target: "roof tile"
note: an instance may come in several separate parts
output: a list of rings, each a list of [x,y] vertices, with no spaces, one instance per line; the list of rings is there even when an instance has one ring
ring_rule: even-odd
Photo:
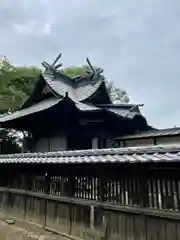
[[[180,135],[180,128],[171,128],[167,129],[162,129],[149,131],[143,132],[136,134],[126,136],[122,137],[117,138],[120,140],[122,139],[123,140],[143,138],[158,137],[167,136],[171,136]]]
[[[54,164],[69,164],[92,163],[136,163],[143,162],[141,163],[150,162],[158,162],[165,161],[163,162],[176,161],[180,161],[180,144],[178,145],[160,145],[154,146],[132,147],[127,148],[107,149],[98,149],[75,151],[48,152],[46,153],[28,153],[18,154],[0,155],[0,163],[4,163],[8,164],[12,163],[45,164],[43,163]]]
[[[14,119],[19,118],[23,116],[29,115],[34,113],[39,112],[52,107],[59,103],[62,100],[59,98],[50,98],[52,99],[47,99],[36,104],[31,106],[32,107],[22,109],[13,113],[5,115],[1,117],[0,118],[0,122],[4,122],[9,121]]]

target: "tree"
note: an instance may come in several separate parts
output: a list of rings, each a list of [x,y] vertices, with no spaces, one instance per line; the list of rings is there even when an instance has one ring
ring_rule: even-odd
[[[105,82],[109,93],[111,98],[114,103],[129,103],[130,100],[126,91],[126,90],[116,87],[113,82],[108,80],[105,77]],[[72,77],[74,76],[83,75],[87,75],[86,68],[86,66],[81,66],[77,67],[73,66],[71,67],[66,68],[63,70],[64,74],[65,74]],[[96,67],[95,67],[96,69],[98,68]]]
[[[41,70],[37,68],[33,67],[15,67],[11,65],[9,61],[5,57],[1,57],[0,60],[0,113],[2,114],[14,111],[18,109],[24,102],[32,92],[34,88]],[[9,153],[20,152],[22,143],[19,133],[15,131],[7,129],[0,129],[0,139],[2,139],[1,146],[1,153]]]
[[[6,154],[11,153],[17,153],[21,152],[21,144],[22,146],[21,139],[20,140],[19,136],[15,130],[4,129],[0,129],[0,139],[1,137],[0,148],[1,149],[0,153]]]
[[[72,77],[83,75],[87,75],[86,68],[86,66],[73,66],[65,68],[62,70],[64,74],[69,76]]]
[[[118,104],[118,103],[122,104],[123,103],[129,103],[130,100],[128,95],[126,91],[127,90],[121,89],[115,86],[113,82],[111,81],[106,80],[106,83],[108,91],[113,102],[114,103]]]
[[[32,92],[34,88],[41,70],[39,68],[33,67],[15,67],[10,64],[8,60],[4,57],[3,56],[0,60],[0,112],[3,113],[9,111],[13,111],[19,108],[24,102]]]

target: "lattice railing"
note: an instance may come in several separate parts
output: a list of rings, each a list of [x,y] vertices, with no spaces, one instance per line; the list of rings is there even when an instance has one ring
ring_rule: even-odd
[[[28,190],[35,192],[48,194],[59,197],[67,197],[76,198],[114,204],[118,205],[140,207],[145,207],[153,209],[161,209],[159,210],[167,209],[173,211],[180,211],[180,175],[176,174],[160,174],[157,172],[153,175],[151,174],[142,176],[131,176],[125,175],[114,178],[112,177],[105,178],[81,175],[69,176],[48,175],[46,176],[35,176],[31,177],[31,186]],[[13,178],[11,184],[6,184],[6,187],[17,188],[21,189],[26,186],[25,182],[28,179],[26,175],[18,174],[13,181]]]

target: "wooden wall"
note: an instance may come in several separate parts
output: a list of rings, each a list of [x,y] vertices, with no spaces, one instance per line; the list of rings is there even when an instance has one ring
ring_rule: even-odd
[[[87,239],[128,240],[176,240],[180,239],[180,214],[166,214],[156,211],[150,211],[113,207],[109,205],[103,205],[99,206],[95,204],[91,206],[88,201],[70,203],[69,200],[47,196],[40,194],[31,193],[20,191],[19,192],[13,191],[8,191],[4,189],[0,189],[0,210],[7,215],[17,217],[23,220],[34,222],[42,225],[48,230],[53,230],[57,231],[63,235],[79,237],[81,239]],[[92,215],[92,208],[93,210],[93,218]]]
[[[151,163],[147,164],[95,164],[55,165],[35,164],[23,165],[19,164],[10,165],[6,164],[1,166],[0,171],[0,211],[22,219],[40,224],[48,229],[53,229],[59,233],[74,236],[83,239],[130,240],[180,240],[180,165],[177,163],[164,163],[156,164]]]
[[[120,144],[121,147],[126,147],[141,146],[154,145],[154,139],[152,138],[147,138],[145,139],[139,139],[125,140],[122,142]]]
[[[180,136],[165,136],[167,137],[156,138],[156,144],[164,144],[168,143],[171,144],[176,143],[180,143]]]
[[[180,136],[165,136],[161,137],[155,137],[145,138],[129,139],[118,140],[120,148],[121,147],[125,147],[146,146],[150,145],[167,144],[179,144],[180,142]]]

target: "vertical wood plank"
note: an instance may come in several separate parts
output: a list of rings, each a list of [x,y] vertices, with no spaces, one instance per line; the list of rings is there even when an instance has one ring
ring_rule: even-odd
[[[177,203],[177,211],[180,211],[180,198],[179,185],[179,181],[176,177],[175,182],[175,188]]]
[[[135,216],[134,219],[134,240],[147,240],[146,235],[147,237],[146,233],[146,229],[145,218],[144,216]]]
[[[166,240],[170,240],[174,239],[172,240],[176,240],[178,239],[177,234],[176,222],[172,222],[168,221],[166,223]]]

